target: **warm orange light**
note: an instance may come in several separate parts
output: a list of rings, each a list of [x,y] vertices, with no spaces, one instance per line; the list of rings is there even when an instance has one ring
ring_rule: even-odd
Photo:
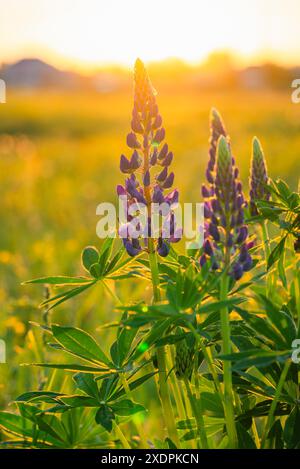
[[[168,57],[179,57],[191,62],[202,60],[210,52],[217,49],[226,49],[235,51],[243,58],[249,59],[254,57],[273,58],[287,62],[296,61],[300,51],[298,36],[298,20],[300,16],[300,4],[298,0],[275,1],[271,0],[225,0],[217,0],[210,2],[199,0],[45,0],[27,0],[23,2],[16,0],[0,0],[0,60],[8,60],[26,55],[36,55],[53,58],[62,65],[74,64],[78,67],[94,67],[103,63],[119,63],[127,65],[132,64],[137,55],[146,60],[158,60]]]

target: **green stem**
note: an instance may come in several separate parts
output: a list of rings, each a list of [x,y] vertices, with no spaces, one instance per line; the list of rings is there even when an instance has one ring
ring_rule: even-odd
[[[198,402],[195,398],[195,395],[192,393],[189,381],[187,377],[184,378],[184,379],[187,392],[196,421],[197,431],[200,437],[201,448],[205,449],[209,449],[208,442],[205,430],[204,421],[202,413],[201,398],[198,399]]]
[[[173,394],[175,399],[176,405],[178,411],[178,415],[181,420],[183,420],[186,418],[186,414],[182,399],[182,397],[179,386],[179,381],[176,377],[175,373],[171,373],[171,377],[173,388]],[[171,351],[170,358],[172,363],[175,363],[175,356],[173,348]],[[170,367],[170,362],[169,365]]]
[[[270,408],[265,428],[264,427],[263,435],[261,441],[261,448],[262,450],[265,446],[266,440],[268,436],[269,432],[272,427],[274,420],[274,416],[276,409],[285,381],[289,368],[291,364],[291,360],[287,360],[285,363],[283,370],[280,377],[278,385],[276,389],[275,395],[271,405]]]
[[[157,352],[158,370],[160,395],[164,417],[168,432],[169,438],[174,442],[177,447],[180,447],[179,439],[177,433],[176,424],[171,401],[167,380],[166,353],[165,347],[158,347]],[[149,255],[149,260],[152,278],[153,291],[154,303],[161,301],[161,298],[159,286],[159,273],[156,255],[153,244],[153,240],[149,237],[148,241]]]
[[[217,392],[221,395],[221,389],[217,374],[215,370],[211,355],[209,353],[204,345],[201,337],[197,332],[197,331],[191,323],[189,323],[188,326],[193,334],[200,347],[203,354],[206,360],[213,379],[215,388]]]
[[[136,430],[140,437],[141,444],[143,449],[146,449],[148,446],[144,431],[141,424],[140,423],[136,423],[133,416],[132,422]],[[134,401],[134,399],[125,375],[121,372],[119,375],[127,397],[130,399],[128,400]]]
[[[266,270],[268,263],[268,259],[270,255],[270,243],[267,225],[267,221],[263,221],[261,224],[262,235],[263,245],[265,254]],[[271,275],[267,271],[266,278],[266,296],[269,298],[272,292],[272,279]]]
[[[114,425],[114,429],[117,436],[120,440],[122,444],[125,449],[131,449],[131,448],[127,440],[118,424],[115,421]]]
[[[232,373],[231,362],[227,360],[224,360],[223,365],[224,393],[224,410],[229,443],[229,448],[237,448],[237,435],[235,421],[233,402]],[[224,307],[221,311],[221,328],[223,347],[223,354],[227,355],[231,353],[230,332],[230,324],[228,308]],[[220,292],[220,300],[223,301],[227,299],[228,289],[228,276],[225,270],[225,272],[221,279]]]

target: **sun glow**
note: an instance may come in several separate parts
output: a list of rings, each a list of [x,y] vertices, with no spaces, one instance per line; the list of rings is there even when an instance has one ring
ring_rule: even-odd
[[[90,68],[106,63],[132,64],[136,56],[141,56],[146,61],[163,59],[169,57],[178,57],[191,62],[202,60],[211,52],[218,49],[235,51],[243,59],[276,57],[281,61],[295,61],[300,51],[298,36],[298,20],[300,16],[300,3],[296,0],[288,0],[284,2],[276,0],[261,0],[243,1],[233,0],[209,2],[200,0],[109,0],[28,0],[24,3],[17,0],[0,0],[0,60],[9,60],[26,55],[35,55],[53,59],[62,65],[74,65],[80,68]]]

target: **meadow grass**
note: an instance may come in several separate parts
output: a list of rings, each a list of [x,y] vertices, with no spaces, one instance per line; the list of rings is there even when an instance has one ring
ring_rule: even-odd
[[[47,352],[43,346],[41,334],[30,326],[29,321],[41,321],[41,312],[38,308],[44,289],[20,285],[25,280],[43,275],[63,274],[74,275],[83,274],[78,254],[86,244],[99,245],[95,230],[97,219],[95,211],[99,202],[115,200],[115,187],[119,180],[119,157],[123,150],[130,116],[131,92],[127,91],[103,95],[95,94],[59,94],[46,92],[30,93],[12,92],[8,97],[6,105],[0,107],[0,277],[0,300],[1,308],[0,337],[6,340],[8,353],[7,365],[1,365],[0,384],[0,403],[2,408],[24,391],[38,388],[47,375],[47,371],[19,367],[20,363],[45,361]],[[291,103],[289,92],[205,92],[180,89],[171,92],[163,91],[157,97],[167,133],[167,139],[174,153],[175,187],[179,188],[182,201],[193,202],[201,200],[200,188],[204,178],[208,147],[208,115],[212,104],[220,110],[230,131],[233,153],[238,159],[242,180],[247,183],[251,152],[251,138],[256,134],[262,143],[266,155],[270,177],[283,177],[295,190],[299,174],[300,124],[300,106]],[[118,319],[118,314],[114,309],[115,299],[105,294],[101,285],[93,290],[59,307],[52,314],[52,321],[61,324],[71,324],[93,332],[106,351],[111,343],[114,332],[102,332],[100,326],[109,320]],[[142,295],[150,301],[152,293],[149,283],[131,280],[116,286],[118,296],[122,299],[138,300]],[[150,401],[148,406],[152,417],[144,427],[150,431],[157,429],[155,421],[160,418],[160,409],[156,401]],[[68,380],[62,382],[62,374],[59,370],[52,380],[66,392],[71,386]],[[60,360],[60,352],[51,351],[51,361]],[[154,383],[149,383],[146,388],[149,395],[154,391]]]

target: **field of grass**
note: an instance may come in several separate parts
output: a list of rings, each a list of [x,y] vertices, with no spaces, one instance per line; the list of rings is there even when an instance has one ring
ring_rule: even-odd
[[[57,274],[76,275],[81,274],[80,253],[86,244],[99,246],[100,242],[96,235],[96,207],[101,201],[115,201],[115,185],[124,181],[119,171],[119,156],[127,151],[125,137],[129,129],[132,96],[131,91],[101,95],[56,94],[52,92],[27,93],[13,92],[8,93],[7,104],[0,106],[0,309],[0,337],[7,343],[7,364],[0,364],[0,409],[6,408],[20,393],[41,387],[48,372],[20,366],[20,363],[43,362],[50,353],[52,362],[61,360],[59,352],[44,348],[42,333],[30,325],[30,321],[41,322],[42,312],[38,307],[44,293],[43,287],[21,286],[23,281],[40,276]],[[242,180],[247,188],[252,137],[257,134],[264,148],[271,177],[282,176],[295,190],[299,179],[300,133],[300,106],[291,103],[290,92],[200,92],[179,89],[171,92],[161,92],[157,97],[167,134],[166,140],[175,155],[173,167],[176,176],[175,185],[180,191],[181,200],[188,202],[201,201],[200,189],[206,167],[209,135],[208,118],[210,108],[214,106],[222,112],[232,143],[233,153],[240,168]],[[81,327],[96,336],[105,351],[110,344],[113,332],[102,331],[100,325],[117,318],[119,313],[114,308],[114,300],[98,285],[95,289],[55,309],[52,316],[53,322]],[[125,283],[117,283],[116,290],[121,299],[138,299],[142,296],[151,299],[151,286],[146,282],[133,280]],[[155,428],[155,416],[160,417],[160,410],[155,400],[149,402],[151,419],[147,420],[145,429]],[[55,387],[66,390],[71,386],[69,380],[63,381],[63,375],[59,370],[53,378]],[[153,383],[146,388],[151,396]]]

